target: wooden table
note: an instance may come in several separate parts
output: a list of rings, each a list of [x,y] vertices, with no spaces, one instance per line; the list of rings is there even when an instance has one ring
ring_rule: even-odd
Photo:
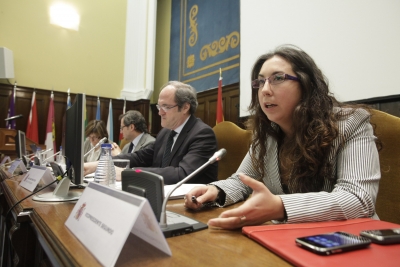
[[[232,231],[207,229],[186,235],[166,239],[172,251],[172,257],[168,256],[134,236],[130,235],[115,266],[244,266],[292,266],[262,246],[243,235],[240,230]],[[94,257],[67,228],[64,224],[76,203],[71,202],[59,203],[42,203],[33,201],[30,197],[14,208],[13,213],[15,222],[29,225],[31,230],[30,239],[19,242],[28,246],[33,246],[34,255],[18,255],[20,259],[26,260],[18,266],[33,266],[32,260],[38,264],[45,262],[50,265],[69,266],[100,266],[99,262]],[[172,200],[168,202],[167,210],[179,213],[205,223],[211,218],[218,216],[223,210],[218,208],[197,212],[186,210],[183,205],[183,200]],[[18,186],[17,181],[5,180],[2,184],[5,199],[9,206],[27,195],[28,191]],[[20,250],[16,253],[26,253],[30,249]]]

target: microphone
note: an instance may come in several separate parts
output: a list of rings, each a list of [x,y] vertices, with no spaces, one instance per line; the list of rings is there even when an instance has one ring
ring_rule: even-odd
[[[15,160],[20,159],[18,158],[17,158],[13,160],[5,163],[1,165],[6,166],[10,165],[15,162]]]
[[[15,120],[16,119],[21,118],[24,116],[21,114],[17,115],[16,115],[5,119],[5,121]]]
[[[95,149],[105,142],[107,139],[107,137],[102,138],[93,148],[92,148],[86,153],[84,154],[84,158],[85,157]]]
[[[54,149],[52,148],[50,148],[44,151],[40,152],[40,155],[44,154]]]
[[[44,159],[43,158],[43,162],[45,162],[49,159],[53,157],[54,159],[54,156],[58,155],[61,151],[58,152]]]
[[[184,183],[191,179],[192,178],[198,173],[206,167],[211,164],[219,160],[226,155],[226,149],[223,148],[214,153],[214,154],[207,162],[193,172],[178,183],[177,183],[175,187],[170,190],[166,197],[165,197],[163,202],[159,225],[160,225],[161,229],[164,233],[165,236],[169,236],[170,231],[171,232],[175,232],[184,229],[188,227],[188,224],[184,223],[178,223],[175,225],[170,227],[169,228],[167,223],[166,208],[167,202],[171,194]]]

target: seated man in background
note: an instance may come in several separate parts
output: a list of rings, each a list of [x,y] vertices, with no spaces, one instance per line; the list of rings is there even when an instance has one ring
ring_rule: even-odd
[[[87,153],[88,152],[97,145],[102,138],[106,137],[108,139],[104,142],[107,143],[112,143],[112,141],[109,141],[108,138],[109,137],[106,126],[104,122],[100,120],[93,120],[88,123],[88,124],[85,129],[85,134],[86,138],[84,142],[84,154],[87,154],[84,158],[84,162],[89,162],[98,161],[100,157],[101,150],[101,146],[100,145],[88,154]]]
[[[131,110],[119,116],[120,123],[120,130],[123,135],[124,140],[128,141],[121,151],[119,145],[115,143],[112,144],[112,155],[115,156],[122,154],[132,153],[141,149],[145,148],[155,142],[155,138],[148,133],[147,127],[145,119],[139,111]]]
[[[161,124],[163,128],[157,135],[155,143],[145,148],[133,153],[123,154],[113,157],[115,159],[129,159],[131,168],[140,167],[140,169],[161,175],[164,179],[164,184],[176,184],[208,161],[214,154],[217,150],[217,144],[215,135],[211,127],[210,127],[194,116],[196,110],[198,105],[196,91],[192,86],[176,81],[172,81],[163,86],[159,96],[157,108],[161,117]],[[187,183],[199,183],[206,184],[217,180],[217,176],[218,166],[216,162],[207,167]],[[84,163],[84,170],[85,174],[92,173],[96,171],[97,163]],[[117,175],[117,180],[121,179],[120,175]]]

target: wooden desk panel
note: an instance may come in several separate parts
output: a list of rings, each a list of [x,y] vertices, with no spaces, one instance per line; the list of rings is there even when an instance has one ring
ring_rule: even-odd
[[[50,205],[36,208],[31,215],[32,220],[39,242],[48,258],[54,265],[63,266],[101,266],[99,262],[94,257],[66,227],[65,222],[76,203],[63,203],[63,205],[54,206]]]
[[[292,266],[262,246],[243,235],[240,230],[232,231],[208,229],[181,236],[166,239],[172,251],[172,258],[166,255],[134,236],[130,235],[118,259],[116,266],[225,266]],[[44,252],[52,264],[64,266],[101,266],[94,257],[66,227],[65,223],[75,204],[74,202],[58,203],[42,203],[33,201],[29,198],[20,204],[17,210],[29,210],[29,222]],[[167,209],[184,215],[205,223],[211,218],[216,217],[224,210],[217,208],[196,212],[184,209],[183,200],[170,200]],[[8,180],[1,185],[7,192],[7,202],[10,204],[27,195],[26,190],[18,186],[16,182]],[[237,204],[231,207],[241,205]]]
[[[39,207],[43,205],[49,205],[49,203],[41,203],[32,201],[32,198],[28,198],[17,205],[13,208],[4,223],[7,227],[8,232],[5,235],[11,242],[13,249],[11,252],[9,247],[4,245],[9,243],[2,240],[3,255],[7,255],[2,258],[2,264],[5,266],[12,261],[14,262],[15,266],[31,266],[35,258],[36,244],[37,246],[36,238],[30,226],[30,214],[35,207]],[[22,176],[18,176],[11,178],[6,178],[9,176],[3,172],[1,186],[3,193],[1,196],[2,208],[2,216],[6,216],[6,214],[10,208],[12,206],[20,200],[29,195],[31,192],[19,186],[19,182],[22,178]],[[8,257],[8,253],[11,253],[11,258]],[[2,227],[2,231],[6,230]]]
[[[221,261],[223,265],[236,266],[248,266],[252,265],[275,266],[291,266],[288,263],[255,242],[243,235],[240,230],[231,231],[208,229],[182,236],[169,238],[167,240],[172,252],[171,258],[134,236],[130,235],[115,266],[221,266]],[[74,203],[66,203],[62,205],[50,205],[35,208],[31,215],[33,223],[45,242],[41,245],[48,248],[62,266],[99,266],[98,262],[75,237],[64,224],[73,208]],[[186,210],[183,206],[183,200],[173,200],[168,203],[167,209],[204,222],[211,218],[219,215],[222,209],[216,209],[200,212],[193,212]]]

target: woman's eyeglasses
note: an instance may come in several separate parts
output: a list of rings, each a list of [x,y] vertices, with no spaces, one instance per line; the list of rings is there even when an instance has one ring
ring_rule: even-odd
[[[286,80],[291,80],[298,81],[300,80],[296,77],[292,76],[288,74],[280,73],[279,73],[272,75],[265,79],[259,79],[253,80],[251,84],[253,89],[258,89],[263,88],[267,80],[270,85],[274,85],[282,83]]]

